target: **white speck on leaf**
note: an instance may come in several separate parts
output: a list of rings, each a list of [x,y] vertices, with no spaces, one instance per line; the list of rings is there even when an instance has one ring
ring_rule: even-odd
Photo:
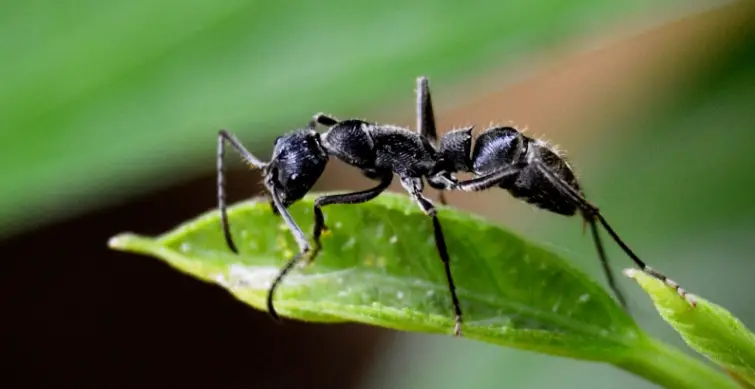
[[[223,274],[218,274],[214,276],[214,279],[216,283],[224,287],[229,287],[230,285]]]
[[[393,235],[389,240],[390,243],[392,244],[396,244],[398,240],[398,237],[395,235]]]
[[[403,299],[404,295],[405,294],[401,291],[398,291],[396,295],[396,296],[399,300]]]
[[[351,248],[356,244],[356,240],[355,237],[352,236],[346,241],[342,247],[342,250],[350,249]]]
[[[183,242],[180,247],[180,250],[184,253],[188,253],[191,249],[191,245],[187,242]]]
[[[334,227],[337,229],[338,229],[342,228],[343,224],[339,221],[335,223]]]
[[[580,303],[584,303],[590,300],[590,295],[588,294],[583,294],[578,298],[578,302]]]
[[[435,291],[433,290],[428,290],[426,293],[427,297],[432,297],[434,295]]]
[[[275,267],[257,267],[251,268],[244,266],[234,264],[230,266],[228,274],[231,284],[237,286],[248,287],[254,289],[267,289],[271,286],[272,281],[277,275],[279,270]]]

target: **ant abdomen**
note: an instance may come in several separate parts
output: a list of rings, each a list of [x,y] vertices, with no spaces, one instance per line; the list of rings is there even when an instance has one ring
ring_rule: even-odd
[[[478,175],[483,175],[491,173],[503,167],[518,164],[521,159],[525,157],[526,146],[523,136],[515,129],[511,127],[495,127],[486,130],[477,137],[471,159],[473,172]]]
[[[567,216],[574,216],[579,207],[573,202],[569,200],[535,165],[529,164],[524,167],[515,181],[509,185],[505,187],[512,195],[538,207],[555,213]],[[525,143],[528,143],[528,154],[525,158],[535,158],[544,166],[567,185],[579,193],[581,192],[574,173],[566,161],[540,141],[525,137]]]

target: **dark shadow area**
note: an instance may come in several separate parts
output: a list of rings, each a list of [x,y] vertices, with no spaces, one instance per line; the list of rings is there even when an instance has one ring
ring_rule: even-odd
[[[286,321],[279,326],[266,315],[243,304],[219,287],[199,281],[176,271],[156,259],[111,251],[105,246],[109,237],[121,231],[158,234],[189,218],[214,207],[215,177],[208,176],[170,189],[138,198],[129,203],[96,212],[20,235],[3,242],[0,269],[0,310],[2,363],[0,386],[16,388],[136,388],[149,387],[172,388],[353,388],[372,358],[377,341],[390,332],[359,325],[316,325]],[[237,201],[246,190],[230,185],[231,201]],[[243,172],[245,182],[258,182],[258,178]],[[230,183],[243,179],[235,171]]]

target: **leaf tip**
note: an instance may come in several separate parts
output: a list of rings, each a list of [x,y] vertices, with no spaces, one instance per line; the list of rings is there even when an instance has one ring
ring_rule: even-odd
[[[628,277],[633,279],[637,279],[636,278],[637,269],[631,268],[626,268],[628,269],[624,269],[623,273]]]
[[[633,268],[629,268],[622,271],[626,276],[636,281],[639,285],[651,298],[657,305],[661,300],[665,301],[664,305],[671,304],[675,305],[682,302],[687,309],[692,309],[696,307],[698,298],[694,295],[680,289],[675,289],[672,285],[648,274],[641,270]],[[682,306],[677,306],[677,308],[682,308]]]
[[[125,233],[121,233],[110,238],[107,243],[108,247],[112,249],[119,250],[127,250],[133,247],[136,242],[143,241],[145,238],[133,233],[127,232]]]

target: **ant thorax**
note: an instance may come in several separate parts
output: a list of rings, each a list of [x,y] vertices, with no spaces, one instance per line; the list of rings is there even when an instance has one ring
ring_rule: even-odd
[[[432,145],[415,132],[395,125],[380,125],[354,119],[339,122],[329,128],[323,136],[323,144],[329,153],[350,164],[361,169],[373,169],[390,171],[400,176],[415,177],[424,177],[434,165],[436,152]]]
[[[423,177],[427,175],[435,164],[437,151],[417,133],[401,127],[390,125],[371,126],[370,135],[376,144],[376,166],[388,168],[400,176]]]

